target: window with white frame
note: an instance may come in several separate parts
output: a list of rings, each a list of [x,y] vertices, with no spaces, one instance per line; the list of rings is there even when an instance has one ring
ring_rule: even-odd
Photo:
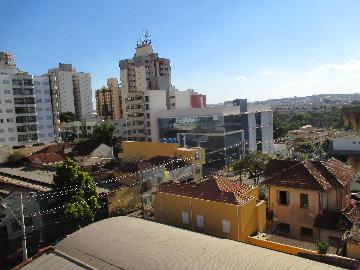
[[[201,215],[197,215],[197,227],[199,227],[203,228],[204,226],[204,217]]]
[[[223,232],[226,233],[230,233],[230,221],[228,220],[222,220]]]
[[[187,224],[189,224],[189,217],[188,212],[182,212],[182,223]]]

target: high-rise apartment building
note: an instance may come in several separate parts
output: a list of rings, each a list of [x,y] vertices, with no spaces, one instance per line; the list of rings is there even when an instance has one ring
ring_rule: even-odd
[[[0,134],[0,144],[3,144],[11,146],[32,144],[38,142],[37,120],[36,111],[36,104],[34,92],[34,84],[32,76],[25,72],[20,72],[16,67],[12,53],[0,52]]]
[[[118,120],[123,118],[122,98],[118,82],[116,78],[109,78],[107,81],[107,86],[103,86],[101,89],[97,90],[95,94],[96,100],[96,111],[98,116],[105,117],[105,119]]]
[[[47,143],[51,142],[55,140],[54,127],[52,105],[51,97],[50,84],[49,77],[45,75],[41,76],[33,76],[34,84],[34,90],[36,106],[36,110],[38,126],[38,136],[39,142]]]
[[[60,63],[58,68],[50,69],[47,74],[50,78],[50,85],[53,98],[52,107],[53,105],[54,114],[57,115],[62,112],[70,112],[74,113],[76,118],[79,119],[83,117],[91,117],[93,108],[92,102],[91,78],[89,73],[77,72],[73,68],[71,64],[64,64]],[[57,122],[55,118],[55,123]]]
[[[155,114],[160,111],[165,110],[170,108],[170,100],[169,93],[171,85],[171,73],[170,60],[158,57],[158,54],[153,52],[150,39],[146,31],[144,38],[140,40],[137,44],[135,55],[132,59],[127,59],[119,61],[121,84],[121,91],[123,98],[124,115],[127,123],[127,135],[129,140],[138,141],[151,141],[157,139],[157,127]]]

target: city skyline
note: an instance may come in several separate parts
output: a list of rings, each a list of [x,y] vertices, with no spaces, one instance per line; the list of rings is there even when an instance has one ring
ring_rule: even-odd
[[[149,29],[155,50],[163,57],[170,59],[172,68],[172,83],[180,90],[191,88],[208,95],[208,103],[216,103],[237,98],[247,98],[251,101],[294,96],[303,96],[324,93],[359,93],[360,77],[360,58],[359,19],[357,15],[360,8],[360,3],[333,1],[324,5],[323,1],[315,2],[302,2],[301,7],[293,3],[281,3],[277,1],[247,4],[228,1],[219,6],[216,2],[171,4],[165,5],[158,1],[147,3],[135,1],[125,3],[109,2],[105,7],[97,3],[80,2],[72,3],[72,10],[66,9],[70,2],[52,4],[44,1],[33,3],[22,1],[0,1],[1,5],[10,12],[2,14],[0,29],[1,50],[14,53],[18,67],[35,75],[45,74],[49,68],[56,67],[59,62],[70,62],[76,69],[91,73],[92,79],[93,100],[95,91],[105,84],[107,78],[114,77],[120,79],[118,61],[131,55],[136,45],[136,40],[142,36],[145,28]],[[51,26],[52,31],[42,31],[44,25]]]

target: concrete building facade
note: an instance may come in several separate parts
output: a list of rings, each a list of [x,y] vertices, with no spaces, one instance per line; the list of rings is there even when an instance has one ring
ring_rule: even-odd
[[[109,78],[107,81],[107,85],[96,91],[95,95],[96,101],[96,109],[97,115],[105,118],[106,119],[119,120],[123,119],[122,97],[121,94],[118,82],[116,78]]]
[[[27,73],[18,71],[12,55],[11,53],[0,52],[0,136],[0,143],[10,146],[21,145],[28,145],[38,142],[37,120],[36,111],[36,102],[34,92],[34,86],[33,77]]]
[[[119,61],[121,84],[121,92],[123,96],[123,103],[124,113],[127,124],[127,135],[129,140],[136,141],[151,141],[156,138],[156,128],[150,125],[156,118],[152,115],[159,111],[170,108],[170,100],[169,93],[171,85],[171,73],[170,60],[158,57],[158,54],[153,52],[150,38],[146,32],[145,37],[137,43],[135,55],[132,59],[127,59]]]
[[[38,136],[39,142],[46,143],[51,142],[55,140],[54,128],[53,117],[52,104],[51,97],[50,84],[49,77],[45,75],[46,76],[34,76],[34,86],[36,106],[36,110],[38,125]]]
[[[46,75],[50,77],[52,97],[52,103],[54,115],[58,115],[62,112],[73,112],[78,120],[82,117],[91,117],[93,109],[92,101],[91,78],[89,73],[77,72],[73,68],[71,64],[67,64],[59,63],[59,68],[50,69]],[[54,122],[58,124],[58,118]]]

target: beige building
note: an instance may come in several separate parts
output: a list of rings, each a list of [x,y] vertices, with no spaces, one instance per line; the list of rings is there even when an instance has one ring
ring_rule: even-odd
[[[346,243],[346,256],[352,258],[360,260],[360,219],[358,219],[353,226],[351,230],[350,230],[345,234],[343,239]]]
[[[280,234],[293,238],[308,241],[315,241],[319,240],[327,242],[333,246],[342,247],[341,240],[345,232],[351,228],[356,220],[360,216],[360,212],[358,207],[351,205],[350,190],[350,183],[353,177],[353,173],[349,167],[341,162],[333,158],[326,161],[296,161],[274,160],[269,161],[265,173],[266,180],[262,184],[268,187],[268,209],[269,207],[268,224],[276,226]]]
[[[123,98],[124,115],[127,123],[127,135],[129,140],[134,141],[153,141],[158,139],[157,134],[156,114],[160,111],[166,110],[170,108],[170,102],[169,93],[171,85],[171,73],[170,60],[158,57],[158,53],[154,53],[148,34],[145,32],[145,37],[138,42],[134,57],[130,59],[121,60],[119,64],[120,69],[121,87],[121,91]]]
[[[97,90],[95,95],[96,99],[96,107],[97,115],[106,118],[104,119],[119,120],[123,118],[122,98],[118,82],[116,78],[109,78],[107,81],[107,86],[103,86],[101,89]]]

